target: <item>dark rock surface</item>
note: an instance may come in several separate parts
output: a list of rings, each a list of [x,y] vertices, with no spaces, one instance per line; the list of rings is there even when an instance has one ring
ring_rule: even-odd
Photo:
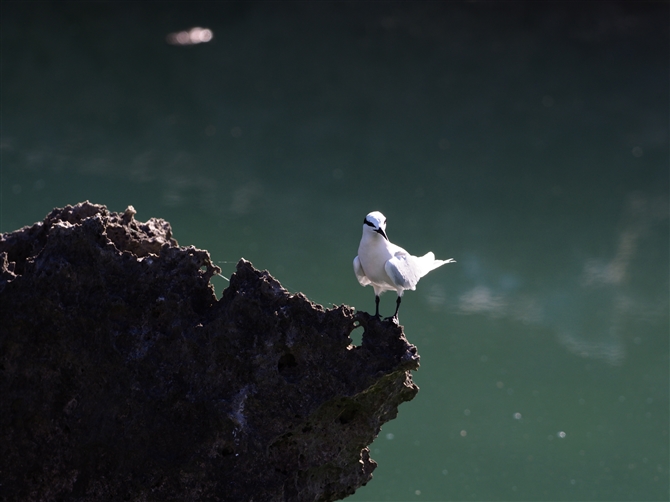
[[[208,279],[219,272],[206,251],[176,245],[169,223],[159,219],[137,222],[131,206],[122,215],[88,202],[52,211],[43,222],[0,236],[0,500],[34,500],[333,500],[345,497],[370,480],[376,466],[367,449],[383,423],[396,417],[398,404],[412,399],[418,390],[409,373],[420,365],[416,348],[408,343],[400,327],[343,306],[326,310],[299,294],[290,294],[267,272],[259,271],[243,259],[218,302]],[[350,332],[359,326],[364,330],[361,347],[351,345]]]

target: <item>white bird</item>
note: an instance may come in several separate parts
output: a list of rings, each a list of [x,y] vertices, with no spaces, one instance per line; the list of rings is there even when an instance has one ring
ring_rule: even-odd
[[[404,249],[390,242],[385,232],[386,226],[386,218],[380,211],[374,211],[365,216],[362,236],[358,250],[358,254],[353,261],[354,271],[359,282],[363,286],[372,285],[375,293],[376,312],[375,317],[379,318],[379,297],[382,292],[394,290],[397,292],[396,309],[392,319],[397,320],[401,298],[405,290],[415,290],[419,279],[431,271],[445,264],[455,262],[455,259],[441,260],[435,259],[434,253],[430,252],[420,257],[412,256]]]

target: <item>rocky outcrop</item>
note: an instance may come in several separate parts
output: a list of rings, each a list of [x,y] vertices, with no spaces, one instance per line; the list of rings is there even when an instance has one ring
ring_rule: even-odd
[[[169,223],[162,220],[136,221],[132,207],[119,214],[87,202],[52,211],[43,222],[0,236],[0,442],[0,497],[4,500],[305,500],[335,500],[345,497],[370,480],[375,466],[367,448],[385,422],[396,417],[398,404],[412,399],[418,391],[409,371],[418,369],[419,357],[398,326],[342,306],[326,310],[299,294],[290,294],[266,271],[259,271],[242,259],[219,301],[208,280],[219,271],[206,251],[176,245]],[[363,329],[362,344],[354,347],[350,335],[354,329]]]

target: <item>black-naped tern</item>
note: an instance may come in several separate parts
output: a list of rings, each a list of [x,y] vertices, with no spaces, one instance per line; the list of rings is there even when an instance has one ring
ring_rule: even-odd
[[[386,218],[380,211],[374,211],[365,216],[362,236],[358,250],[358,254],[353,261],[354,269],[357,278],[362,286],[372,285],[375,293],[376,317],[379,318],[379,297],[382,292],[394,290],[397,292],[396,309],[392,319],[397,321],[399,308],[403,294],[405,290],[415,290],[419,279],[431,271],[445,264],[455,262],[454,259],[441,260],[435,259],[434,252],[429,252],[423,256],[418,257],[411,255],[404,249],[390,242],[386,234]]]

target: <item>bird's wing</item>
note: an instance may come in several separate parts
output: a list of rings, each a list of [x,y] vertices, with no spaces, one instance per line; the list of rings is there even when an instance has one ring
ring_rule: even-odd
[[[365,274],[360,262],[360,261],[357,255],[353,261],[353,265],[355,274],[360,284],[364,286],[371,284],[371,282]]]
[[[388,260],[385,265],[385,271],[395,285],[400,288],[414,290],[420,278],[436,268],[445,264],[456,261],[452,259],[444,260],[439,260],[435,259],[434,254],[430,252],[420,258],[409,254],[403,248],[398,248],[393,257]]]
[[[401,290],[407,289],[414,290],[421,276],[421,265],[416,257],[412,256],[404,250],[400,249],[385,263],[385,270],[387,274],[396,287]]]

